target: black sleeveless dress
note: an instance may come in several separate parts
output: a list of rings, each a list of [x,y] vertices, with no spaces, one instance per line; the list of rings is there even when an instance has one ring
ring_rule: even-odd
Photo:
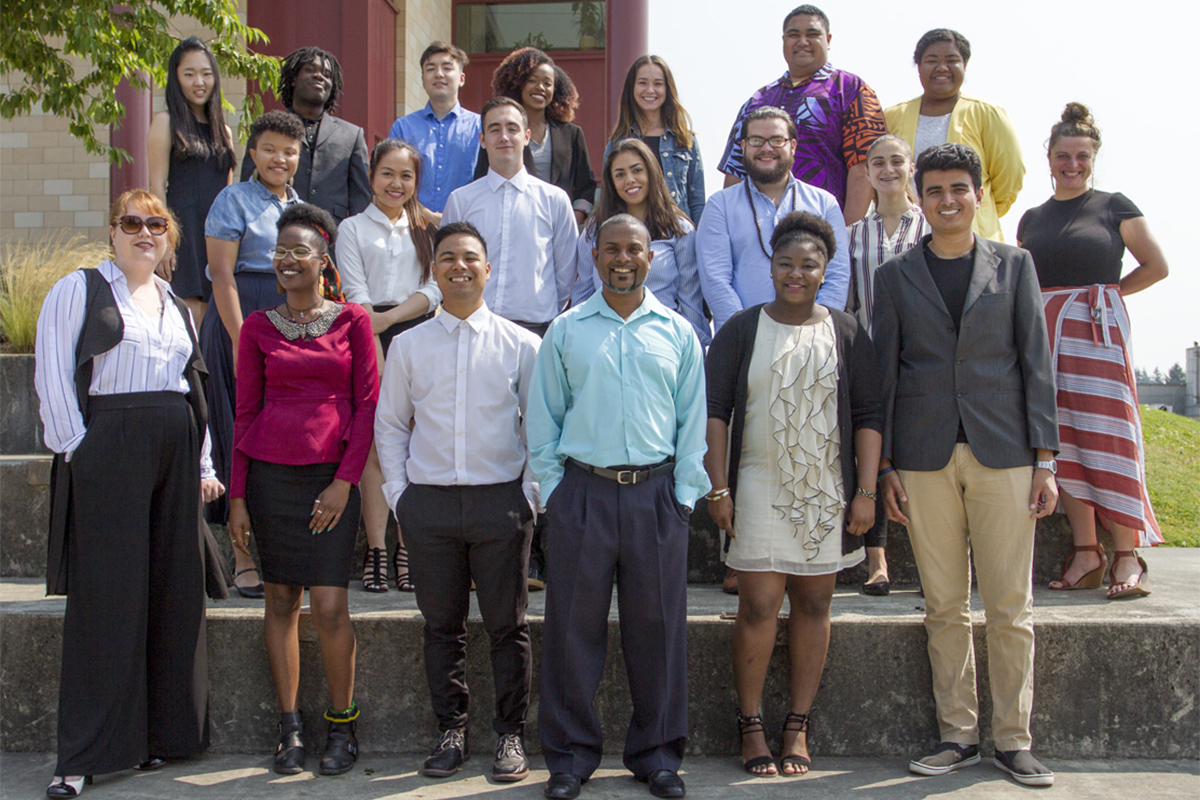
[[[229,170],[220,168],[220,159],[214,154],[206,158],[191,157],[180,160],[173,153],[170,157],[166,202],[179,221],[182,233],[176,257],[176,267],[171,283],[172,289],[180,298],[201,297],[206,303],[211,294],[211,282],[205,275],[207,261],[204,228],[208,211],[216,196],[228,183]],[[211,130],[209,124],[197,122],[202,136],[208,140]]]

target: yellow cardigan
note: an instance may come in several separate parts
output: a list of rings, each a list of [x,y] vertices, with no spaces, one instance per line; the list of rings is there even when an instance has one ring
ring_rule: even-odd
[[[1004,242],[999,220],[1010,208],[1021,190],[1025,170],[1016,131],[1004,109],[961,93],[951,114],[947,141],[966,144],[976,151],[981,160],[983,191],[982,203],[974,219],[974,231],[979,235],[998,242]],[[888,131],[901,137],[914,147],[922,97],[889,107],[884,113]]]

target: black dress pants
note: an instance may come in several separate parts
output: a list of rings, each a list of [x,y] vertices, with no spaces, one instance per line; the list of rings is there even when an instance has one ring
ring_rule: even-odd
[[[594,705],[606,658],[609,608],[616,576],[621,637],[633,708],[624,750],[624,764],[639,779],[658,769],[679,771],[688,729],[686,594],[688,535],[688,512],[675,500],[673,475],[665,474],[635,485],[622,485],[569,464],[546,509],[548,553],[553,579],[547,583],[540,684],[539,726],[543,753],[550,772],[589,777],[599,765],[603,753],[601,726]]]
[[[440,731],[467,725],[469,694],[466,677],[467,622],[472,579],[485,628],[491,641],[491,656],[496,702],[493,730],[498,734],[523,734],[532,676],[529,626],[525,619],[528,597],[526,578],[533,515],[518,480],[509,483],[474,486],[442,486],[410,484],[398,502],[396,513],[408,549],[410,574],[416,587],[417,606],[425,618],[424,651],[427,679]]]
[[[88,431],[71,460],[71,514],[68,531],[68,581],[58,719],[58,775],[102,774],[131,768],[151,756],[185,758],[208,746],[205,580],[198,520],[200,499],[199,444],[190,406],[181,393],[150,392],[90,397]]]

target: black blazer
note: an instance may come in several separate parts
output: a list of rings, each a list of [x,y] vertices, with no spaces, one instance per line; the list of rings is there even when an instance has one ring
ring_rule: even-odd
[[[952,456],[960,420],[975,458],[986,467],[999,470],[1033,465],[1035,449],[1059,450],[1055,381],[1040,290],[1033,259],[1026,250],[976,237],[974,265],[958,332],[928,268],[923,250],[932,237],[927,234],[918,245],[883,264],[875,274],[873,329],[879,361],[885,416],[883,455],[901,470],[934,471],[944,468]]]
[[[368,154],[362,128],[326,112],[321,120],[314,149],[310,150],[306,142],[302,142],[299,165],[292,185],[302,201],[316,205],[328,211],[339,225],[343,220],[365,210],[372,200],[368,171]],[[248,181],[254,170],[254,164],[247,151],[241,166],[241,181]]]
[[[847,506],[857,491],[857,474],[854,444],[854,432],[863,428],[882,432],[883,415],[879,396],[875,354],[869,336],[854,316],[842,311],[830,308],[835,330],[838,361],[838,417],[844,490]],[[730,450],[727,477],[731,494],[735,494],[742,441],[749,369],[762,305],[755,305],[736,314],[716,333],[706,359],[707,396],[708,417],[730,424]],[[843,529],[842,554],[850,553],[862,546],[864,539]]]
[[[550,176],[537,175],[528,146],[524,152],[524,164],[529,173],[566,191],[574,208],[588,212],[594,203],[597,184],[590,163],[585,137],[581,128],[574,124],[547,120],[551,141],[552,156]],[[490,166],[486,151],[481,149],[474,177],[477,179],[486,175]],[[579,209],[575,204],[581,200],[587,201],[587,209]]]

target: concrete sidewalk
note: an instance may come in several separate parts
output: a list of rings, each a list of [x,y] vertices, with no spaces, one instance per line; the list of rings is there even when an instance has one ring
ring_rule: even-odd
[[[934,779],[909,775],[905,762],[889,759],[818,758],[815,770],[802,778],[751,779],[734,759],[686,758],[683,774],[689,798],[713,800],[767,798],[919,800],[927,797],[1001,800],[1047,794],[1075,800],[1127,797],[1148,800],[1194,800],[1200,796],[1200,764],[1194,761],[1125,760],[1121,761],[1054,761],[1047,765],[1056,772],[1056,786],[1039,791],[1018,785],[985,760],[983,764]],[[86,798],[159,799],[223,798],[285,800],[296,798],[337,798],[341,800],[412,798],[444,800],[490,795],[499,800],[538,800],[547,775],[538,758],[528,779],[520,783],[503,785],[490,782],[484,775],[491,763],[490,753],[476,753],[458,776],[440,781],[419,776],[420,756],[364,757],[349,774],[334,778],[315,777],[310,773],[285,777],[271,773],[269,758],[244,755],[207,757],[172,764],[157,773],[124,772],[102,777],[83,793]],[[53,754],[0,754],[0,798],[42,798],[55,764]],[[610,757],[582,791],[580,800],[606,800],[651,797],[645,785],[634,781],[616,757]]]

